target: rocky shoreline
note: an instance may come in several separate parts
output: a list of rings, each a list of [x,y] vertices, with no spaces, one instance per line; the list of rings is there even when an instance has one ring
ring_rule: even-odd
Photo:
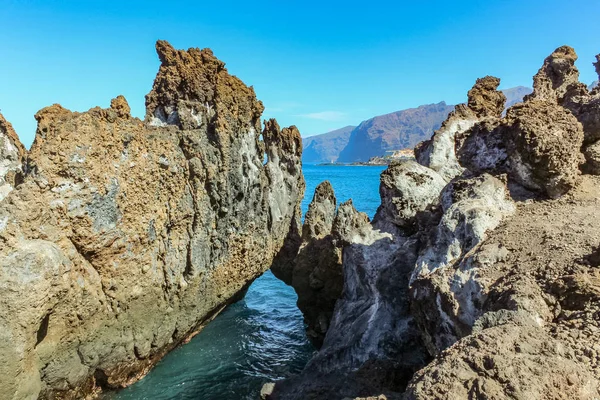
[[[0,397],[12,399],[76,399],[93,397],[103,390],[123,387],[142,377],[167,352],[187,340],[267,269],[295,288],[310,338],[320,349],[300,375],[265,386],[262,396],[269,399],[563,399],[595,399],[600,397],[600,101],[600,89],[580,84],[574,49],[563,45],[548,57],[534,78],[534,92],[505,112],[506,97],[498,88],[500,79],[488,76],[476,81],[465,104],[457,106],[431,138],[416,147],[414,156],[392,162],[380,177],[380,205],[372,222],[349,201],[339,204],[329,182],[319,184],[302,225],[299,206],[305,189],[301,160],[302,142],[296,127],[280,128],[275,120],[260,122],[264,108],[251,88],[230,74],[209,49],[176,50],[164,40],[155,44],[161,64],[152,89],[146,97],[146,120],[133,118],[126,100],[118,95],[107,109],[97,107],[82,113],[72,112],[56,104],[38,111],[35,144],[27,151],[8,122],[0,115]],[[600,77],[600,54],[595,66]]]
[[[264,388],[263,398],[270,399],[520,399],[597,399],[600,395],[600,256],[600,168],[600,89],[580,84],[574,49],[563,45],[550,55],[534,77],[534,92],[504,113],[505,95],[497,89],[501,80],[490,76],[478,80],[468,94],[468,102],[458,106],[432,138],[415,147],[415,159],[392,164],[381,174],[380,206],[373,221],[356,212],[349,202],[336,207],[332,186],[324,182],[317,189],[304,222],[302,237],[289,265],[273,265],[273,271],[295,288],[310,332],[316,332],[320,349],[301,374]],[[600,76],[600,54],[595,65]]]

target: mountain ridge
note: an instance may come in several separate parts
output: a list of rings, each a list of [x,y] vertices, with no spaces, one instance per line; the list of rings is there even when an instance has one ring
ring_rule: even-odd
[[[363,121],[355,127],[351,125],[325,133],[302,138],[304,147],[303,162],[308,163],[320,163],[339,162],[343,163],[364,162],[375,156],[384,156],[389,151],[413,147],[419,142],[426,139],[436,130],[440,128],[442,123],[453,109],[455,105],[449,105],[444,101],[437,103],[426,104],[385,114],[379,115]],[[523,97],[531,93],[532,89],[523,85],[501,90],[506,96],[506,109],[522,101]]]

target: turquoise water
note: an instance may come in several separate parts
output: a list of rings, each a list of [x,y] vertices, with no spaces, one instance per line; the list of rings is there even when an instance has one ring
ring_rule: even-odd
[[[229,306],[187,344],[172,351],[143,379],[131,386],[118,392],[109,394],[105,398],[112,400],[143,400],[192,399],[196,400],[231,399],[242,399],[257,400],[263,383],[276,380],[300,372],[315,350],[306,338],[302,316],[296,305],[297,298],[293,289],[274,277],[272,272],[268,271],[251,285],[244,299]],[[304,214],[320,181],[327,179],[332,183],[339,203],[352,197],[356,208],[373,216],[379,203],[378,187],[380,174],[384,167],[354,167],[305,165],[303,168],[307,186],[306,193],[302,206]]]

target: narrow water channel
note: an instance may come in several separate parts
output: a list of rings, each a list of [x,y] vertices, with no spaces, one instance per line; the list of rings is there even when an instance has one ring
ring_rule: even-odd
[[[302,314],[296,306],[297,297],[293,289],[274,277],[272,272],[268,271],[251,285],[245,297],[241,300],[229,306],[188,343],[169,353],[145,378],[133,385],[118,392],[105,395],[105,400],[161,400],[184,399],[204,400],[239,399],[257,400],[263,383],[283,378],[301,371],[314,352],[314,348],[306,337]],[[354,167],[305,165],[303,169],[307,185],[302,207],[304,215],[312,198],[315,187],[323,180],[330,179],[339,202],[352,198],[357,209],[373,216],[379,203],[378,187],[380,174],[384,167]]]

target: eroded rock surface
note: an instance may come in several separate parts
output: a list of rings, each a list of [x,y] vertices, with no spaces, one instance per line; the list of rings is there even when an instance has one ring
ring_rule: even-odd
[[[121,96],[113,100],[109,109],[95,108],[83,113],[71,112],[56,104],[37,112],[38,127],[35,141],[26,158],[27,174],[0,204],[0,359],[0,397],[13,399],[46,398],[81,398],[101,388],[115,388],[127,385],[144,374],[168,351],[198,331],[206,321],[269,267],[273,258],[280,250],[294,221],[299,220],[299,204],[304,188],[300,158],[302,149],[300,135],[295,127],[281,129],[273,119],[262,131],[260,119],[263,107],[252,89],[230,74],[209,50],[175,50],[167,42],[159,41],[156,48],[162,63],[153,88],[147,99],[147,122],[130,117],[126,100]],[[16,148],[1,156],[19,171],[18,161],[24,152],[2,122],[2,140]]]
[[[469,93],[469,103],[457,107],[439,131],[415,150],[419,168],[409,162],[391,166],[381,175],[381,205],[373,222],[363,230],[363,240],[343,245],[343,295],[337,302],[323,346],[301,375],[276,384],[271,399],[362,398],[384,394],[388,399],[594,399],[600,396],[600,359],[598,306],[600,298],[600,229],[600,180],[588,173],[597,173],[597,142],[594,123],[600,114],[595,105],[598,88],[590,92],[578,79],[575,51],[564,45],[547,58],[534,80],[534,92],[522,103],[511,106],[503,117],[504,98],[496,92],[500,80],[490,77],[479,79]],[[584,153],[587,161],[580,174]]]
[[[434,204],[438,203],[440,194],[446,183],[444,179],[432,169],[423,166],[412,160],[407,160],[392,165],[382,172],[380,190],[381,204],[375,217],[375,221],[386,221],[403,228],[410,229],[416,226],[417,214],[426,210]]]
[[[579,174],[579,165],[584,162],[580,152],[583,141],[583,131],[581,126],[571,113],[563,108],[547,102],[530,101],[513,107],[508,111],[506,119],[506,127],[501,133],[507,136],[507,148],[509,153],[510,173],[515,180],[526,188],[544,192],[551,197],[557,197],[567,192],[576,185]]]
[[[0,114],[0,202],[23,180],[23,165],[25,160],[26,150],[19,140],[11,124]]]
[[[488,238],[462,261],[458,268],[477,272],[471,276],[478,286],[457,284],[463,295],[476,294],[470,304],[449,301],[449,294],[456,298],[455,289],[439,290],[440,304],[446,313],[437,322],[439,332],[463,332],[455,337],[462,339],[441,353],[432,364],[416,374],[407,391],[408,399],[429,399],[435,393],[435,398],[452,399],[475,394],[501,399],[520,398],[571,398],[592,399],[598,397],[600,386],[600,373],[597,355],[600,327],[597,315],[599,292],[597,251],[600,235],[595,223],[599,217],[600,192],[597,177],[585,176],[577,188],[558,200],[519,203],[517,212],[503,224],[488,234]]]
[[[366,214],[357,212],[351,200],[340,204],[336,211],[337,202],[330,182],[324,181],[316,187],[313,199],[306,214],[302,230],[302,240],[295,256],[283,263],[277,262],[273,264],[272,270],[276,276],[293,286],[298,296],[297,306],[303,313],[307,328],[307,335],[317,347],[321,347],[327,331],[328,331],[336,302],[342,295],[343,284],[342,249],[344,245],[358,240],[366,226],[370,226]]]
[[[477,123],[490,117],[499,117],[502,112],[506,98],[504,94],[496,89],[501,81],[497,78],[489,76],[477,80],[470,91],[467,104],[458,105],[439,130],[435,132],[430,140],[421,143],[415,147],[415,158],[421,164],[437,172],[448,181],[464,172],[464,167],[457,161],[456,154],[455,140],[469,130]]]

